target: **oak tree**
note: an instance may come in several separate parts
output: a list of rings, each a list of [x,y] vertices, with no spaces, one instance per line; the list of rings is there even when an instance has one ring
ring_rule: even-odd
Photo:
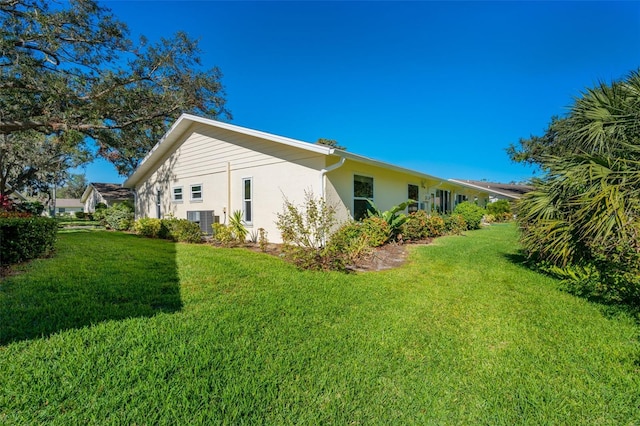
[[[231,117],[226,109],[220,69],[203,69],[197,42],[182,32],[152,43],[143,38],[135,42],[131,38],[126,24],[116,19],[110,10],[91,0],[52,1],[48,0],[0,0],[0,132],[6,144],[16,140],[25,141],[25,135],[42,142],[42,136],[53,146],[59,140],[77,140],[78,146],[88,140],[97,143],[97,154],[111,161],[123,176],[131,173],[143,157],[182,112],[198,114],[210,118]]]

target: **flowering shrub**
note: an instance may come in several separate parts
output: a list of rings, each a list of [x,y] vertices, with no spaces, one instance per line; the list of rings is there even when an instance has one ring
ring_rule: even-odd
[[[0,211],[10,211],[14,210],[14,208],[12,200],[6,195],[0,195]]]

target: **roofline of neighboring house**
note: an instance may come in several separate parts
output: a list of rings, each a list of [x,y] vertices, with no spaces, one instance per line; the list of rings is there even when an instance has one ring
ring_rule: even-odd
[[[7,183],[6,185],[10,190],[11,188],[11,193],[9,194],[14,194],[23,201],[27,201],[27,198],[22,194],[18,191],[14,189],[11,185]]]
[[[472,184],[467,182],[455,179],[449,179],[449,181],[468,187],[485,191],[491,193],[504,196],[516,200],[521,198],[521,196],[517,194],[512,193],[508,193],[479,185]]]
[[[93,186],[90,182],[80,198],[81,203],[85,203],[90,192],[90,189],[94,187]]]
[[[182,114],[165,134],[143,159],[138,167],[131,176],[129,176],[121,186],[131,188],[155,165],[156,161],[169,151],[183,133],[193,124],[202,124],[246,135],[268,140],[290,146],[321,154],[327,155],[332,154],[335,149],[330,147],[309,143],[264,132],[222,122],[189,114]]]

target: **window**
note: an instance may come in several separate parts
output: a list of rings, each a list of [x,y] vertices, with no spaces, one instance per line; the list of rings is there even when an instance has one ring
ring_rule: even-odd
[[[200,220],[201,212],[199,211],[188,211],[187,214],[187,219],[188,221],[200,224]]]
[[[408,199],[416,201],[416,202],[409,205],[408,207],[408,211],[409,213],[416,212],[418,209],[419,203],[418,205],[419,197],[419,187],[416,185],[409,184],[408,187]]]
[[[444,214],[450,213],[451,209],[450,201],[451,199],[451,195],[450,191],[442,190],[436,190],[435,207],[439,213]]]
[[[203,198],[202,193],[202,187],[201,183],[196,185],[191,185],[191,201],[202,201]]]
[[[373,178],[359,175],[354,175],[354,203],[353,216],[355,220],[360,220],[366,217],[370,206],[367,200],[373,200],[374,196],[373,187]]]
[[[457,205],[468,200],[466,195],[456,194],[456,205]]]
[[[243,219],[246,224],[251,225],[252,223],[252,178],[242,178],[242,190],[243,208],[244,206],[243,215],[244,215]]]
[[[156,195],[156,210],[157,218],[160,219],[161,217],[161,197],[162,195],[160,190],[157,190]]]
[[[183,200],[183,188],[181,187],[174,187],[173,190],[173,201],[176,202],[182,202]]]

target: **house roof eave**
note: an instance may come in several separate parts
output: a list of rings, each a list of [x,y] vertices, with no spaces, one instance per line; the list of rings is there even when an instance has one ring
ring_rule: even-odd
[[[512,193],[508,193],[490,188],[488,188],[459,180],[455,179],[449,179],[450,182],[454,182],[460,185],[484,191],[485,192],[491,193],[503,196],[509,198],[513,200],[517,200],[521,198],[519,195]]]
[[[297,140],[235,125],[189,114],[182,114],[160,140],[156,144],[143,159],[137,169],[125,181],[122,186],[129,188],[133,188],[141,179],[148,172],[153,168],[158,160],[171,149],[178,140],[188,129],[193,124],[202,124],[238,133],[263,139],[325,155],[329,155],[333,153],[335,149],[330,147]]]

